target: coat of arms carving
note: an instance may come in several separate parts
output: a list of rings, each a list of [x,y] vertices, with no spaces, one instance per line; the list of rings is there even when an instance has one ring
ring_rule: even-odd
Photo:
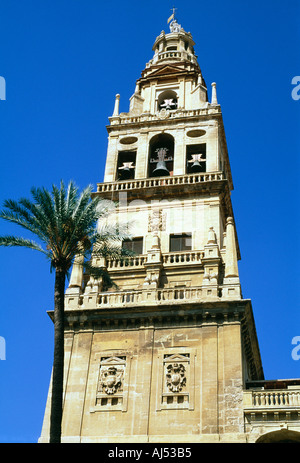
[[[125,367],[125,362],[118,358],[113,358],[109,359],[105,359],[102,363],[100,370],[99,383],[99,392],[105,393],[108,395],[112,395],[116,393],[122,392],[123,388],[123,382]]]
[[[152,211],[151,215],[149,215],[148,220],[148,231],[151,232],[165,231],[166,229],[166,216],[165,212],[161,209],[157,209]]]
[[[182,389],[186,384],[186,371],[184,365],[179,363],[171,363],[173,364],[169,364],[166,368],[166,382],[168,389],[172,392],[180,392]]]

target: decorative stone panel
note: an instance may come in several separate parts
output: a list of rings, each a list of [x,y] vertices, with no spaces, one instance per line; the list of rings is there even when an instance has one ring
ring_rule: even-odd
[[[102,411],[127,411],[128,387],[128,361],[126,356],[101,356],[100,363],[95,402],[95,406],[90,410],[91,412]]]
[[[187,353],[162,354],[158,356],[158,376],[157,399],[156,410],[171,409],[185,409],[194,410],[194,359],[195,355],[189,352]]]

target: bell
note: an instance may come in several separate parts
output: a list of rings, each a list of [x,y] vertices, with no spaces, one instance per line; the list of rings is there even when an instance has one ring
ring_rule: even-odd
[[[131,178],[132,174],[129,168],[124,168],[121,174],[121,178],[122,180],[126,180]]]
[[[202,167],[199,161],[202,160],[202,154],[194,154],[193,156],[192,154],[192,158],[189,162],[188,160],[189,163],[193,163],[191,167],[190,166],[190,171],[193,173],[197,173],[202,171]]]
[[[156,177],[165,176],[169,176],[170,174],[166,166],[165,158],[167,154],[168,149],[166,148],[157,148],[156,151],[158,156],[158,160],[157,165],[152,174],[152,175]]]
[[[158,160],[157,165],[153,172],[153,176],[157,177],[164,176],[169,176],[170,174],[166,166],[166,165],[165,161],[159,161]]]
[[[190,168],[190,170],[192,173],[196,173],[201,172],[202,168],[200,163],[198,162],[200,161],[195,161]]]
[[[120,180],[127,180],[131,178],[132,178],[132,173],[133,175],[132,169],[134,169],[133,162],[124,162],[122,167],[119,167],[119,170],[122,171]]]

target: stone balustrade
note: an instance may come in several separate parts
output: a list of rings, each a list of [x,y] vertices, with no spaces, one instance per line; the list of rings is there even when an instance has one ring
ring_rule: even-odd
[[[117,191],[124,191],[142,188],[148,188],[160,186],[170,186],[190,184],[195,184],[199,183],[217,181],[224,180],[224,172],[212,172],[206,173],[190,174],[166,177],[154,178],[139,179],[116,182],[109,182],[97,184],[97,193],[103,193]]]
[[[154,57],[151,64],[155,64],[160,61],[167,60],[178,60],[178,59],[182,60],[186,60],[192,62],[196,64],[197,60],[195,56],[188,53],[184,51],[171,50],[167,50],[169,51],[160,52]]]
[[[204,289],[197,287],[198,288],[190,287],[183,288],[170,288],[153,290],[149,289],[140,290],[108,292],[98,294],[96,304],[98,308],[118,307],[144,304],[145,303],[150,304],[152,303],[156,305],[165,304],[172,304],[176,301],[199,302],[205,298],[207,299],[207,295]]]
[[[246,432],[250,432],[254,427],[259,436],[259,428],[264,430],[267,425],[269,432],[274,431],[278,431],[278,422],[280,421],[285,422],[285,426],[292,426],[298,429],[300,425],[300,385],[294,386],[291,388],[282,389],[252,390],[247,390],[243,392],[243,404],[245,424],[245,428]],[[256,440],[255,434],[253,439]]]
[[[171,266],[178,265],[201,264],[204,256],[204,251],[181,251],[179,252],[170,252],[162,254],[162,262],[164,266],[173,265]],[[144,268],[144,265],[147,261],[147,255],[137,255],[121,259],[107,259],[107,270],[112,271],[121,269],[123,270],[135,268]]]
[[[122,291],[112,292],[98,293],[97,306],[103,307],[108,306],[118,307],[126,305],[135,304],[142,302],[143,298],[143,291],[136,291]]]
[[[109,118],[111,125],[120,124],[139,124],[142,122],[154,122],[161,121],[160,113],[154,114],[130,115],[130,113],[122,113],[117,116],[113,116]],[[219,113],[222,111],[218,106],[209,107],[198,109],[188,109],[190,110],[180,109],[180,108],[174,111],[169,111],[167,118],[172,120],[182,117],[194,117]]]
[[[130,269],[134,267],[140,267],[144,268],[144,265],[147,260],[147,256],[145,255],[138,255],[136,256],[128,257],[124,259],[107,259],[107,269],[110,271],[121,269]]]
[[[164,266],[172,265],[184,265],[193,264],[193,265],[202,263],[202,259],[204,256],[204,252],[200,251],[182,251],[180,252],[172,252],[166,253],[162,255],[162,261]]]
[[[81,293],[76,289],[73,294],[71,290],[66,293],[66,308],[72,309],[80,306],[88,308],[115,308],[128,306],[129,307],[149,305],[171,305],[175,302],[190,303],[195,304],[210,301],[219,301],[222,299],[232,300],[241,299],[234,293],[228,295],[225,287],[213,282],[203,282],[202,286],[192,287],[180,287],[157,289],[147,285],[140,289],[100,292],[96,289],[92,288]]]
[[[300,388],[295,390],[294,389],[280,390],[272,390],[254,391],[250,391],[251,397],[251,401],[250,408],[279,408],[277,407],[283,408],[291,406],[293,407],[298,406],[300,411]]]

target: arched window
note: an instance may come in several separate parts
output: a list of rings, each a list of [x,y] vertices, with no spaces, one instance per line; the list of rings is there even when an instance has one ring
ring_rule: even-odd
[[[171,90],[166,90],[159,95],[158,100],[158,110],[165,109],[173,110],[177,109],[178,105],[178,99],[177,94],[175,91]]]
[[[149,156],[148,175],[149,177],[172,176],[173,174],[174,150],[174,139],[171,135],[163,133],[155,136],[151,139],[149,147]]]

